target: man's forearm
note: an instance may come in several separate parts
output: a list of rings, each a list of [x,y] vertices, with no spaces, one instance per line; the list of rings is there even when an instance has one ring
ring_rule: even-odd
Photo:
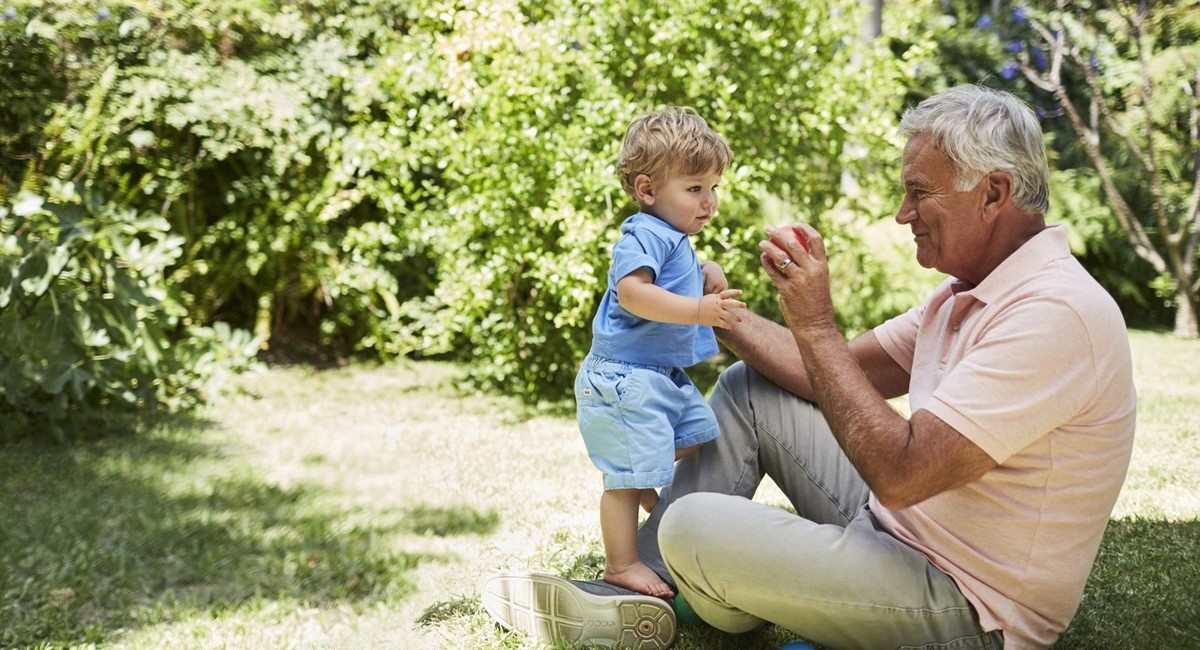
[[[817,401],[835,437],[867,484],[885,506],[897,509],[913,505],[945,490],[974,480],[996,466],[996,462],[973,443],[926,410],[919,410],[909,420],[895,412],[863,369],[852,348],[831,325],[826,329],[799,333],[795,339],[806,361],[807,372],[812,378]],[[881,376],[885,387],[896,382],[894,370]],[[860,354],[864,341],[859,341]]]
[[[743,311],[743,321],[733,328],[715,330],[719,340],[741,360],[782,388],[809,401],[815,401],[815,396],[795,340],[787,328],[775,322],[748,311]]]
[[[871,488],[877,492],[882,483],[893,480],[899,457],[907,445],[908,421],[891,408],[860,366],[849,345],[838,331],[831,324],[827,329],[805,332],[794,339],[805,360],[806,369],[822,412],[843,449]]]
[[[872,330],[847,343],[835,325],[823,239],[812,227],[802,224],[783,229],[767,229],[769,240],[760,242],[762,266],[779,291],[781,306],[805,369],[804,378],[842,448],[873,492],[885,506],[897,509],[911,506],[945,490],[971,482],[996,466],[996,461],[966,437],[927,410],[919,409],[908,420],[896,413],[885,400],[908,392],[910,373],[892,358]]]
[[[784,389],[819,405],[835,437],[871,489],[889,504],[915,502],[928,495],[931,489],[923,485],[915,487],[896,479],[907,474],[915,459],[911,457],[909,422],[887,404],[879,387],[869,379],[856,355],[865,355],[874,362],[872,366],[890,366],[888,372],[875,373],[889,384],[900,383],[902,373],[885,356],[872,337],[862,337],[849,344],[834,327],[820,333],[797,337],[790,329],[757,315],[747,313],[736,328],[716,332],[722,343],[747,364]]]

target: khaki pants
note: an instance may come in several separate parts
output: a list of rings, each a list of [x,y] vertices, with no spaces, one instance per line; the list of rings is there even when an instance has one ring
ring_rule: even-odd
[[[966,648],[998,649],[1004,645],[1001,631],[983,632],[975,612],[952,579],[919,554],[878,527],[866,504],[869,490],[838,445],[819,410],[739,363],[723,374],[710,400],[721,426],[721,436],[679,462],[673,484],[638,535],[642,560],[657,570],[668,569],[683,597],[706,622],[726,632],[746,632],[770,621],[829,648]],[[750,501],[763,476],[768,474],[788,497],[798,514]]]

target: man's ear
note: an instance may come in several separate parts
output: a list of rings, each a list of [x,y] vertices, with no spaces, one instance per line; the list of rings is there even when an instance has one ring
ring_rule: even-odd
[[[633,189],[639,203],[646,206],[653,205],[654,201],[655,189],[653,180],[647,174],[640,174],[633,180]]]
[[[995,218],[1012,200],[1012,177],[1008,172],[1000,171],[995,171],[988,174],[985,178],[985,192],[983,210],[983,216],[986,221]]]

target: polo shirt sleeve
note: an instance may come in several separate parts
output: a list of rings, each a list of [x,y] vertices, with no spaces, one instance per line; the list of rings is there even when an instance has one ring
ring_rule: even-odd
[[[943,380],[924,407],[980,447],[994,460],[1001,463],[1070,419],[1085,407],[1097,392],[1099,382],[1093,338],[1084,319],[1064,301],[1043,299],[1012,306],[979,336],[979,340]]]
[[[647,268],[655,280],[659,277],[663,263],[667,258],[670,251],[670,243],[646,228],[635,228],[622,235],[614,245],[610,270],[613,286],[624,277],[641,268]]]
[[[877,339],[888,355],[908,373],[912,374],[917,336],[923,316],[924,306],[918,306],[879,325],[873,330]]]

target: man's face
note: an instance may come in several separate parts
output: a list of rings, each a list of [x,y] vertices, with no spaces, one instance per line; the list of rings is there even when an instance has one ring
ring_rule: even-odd
[[[716,187],[722,176],[714,170],[696,175],[671,175],[654,187],[650,201],[642,206],[646,211],[658,217],[677,229],[690,235],[698,232],[714,217],[718,202]]]
[[[896,217],[897,222],[910,227],[917,245],[917,261],[923,267],[932,268],[957,278],[972,278],[971,270],[985,249],[988,232],[982,217],[985,196],[983,178],[972,189],[961,191],[954,190],[954,170],[947,156],[933,145],[932,138],[927,134],[919,134],[910,140],[904,151],[902,177],[904,197]]]

